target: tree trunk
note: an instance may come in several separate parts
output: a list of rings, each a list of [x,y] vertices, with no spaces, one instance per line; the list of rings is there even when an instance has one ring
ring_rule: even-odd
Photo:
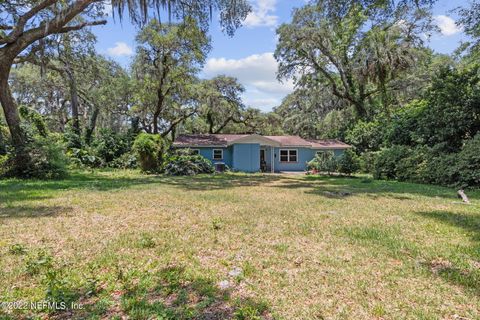
[[[158,110],[154,113],[153,118],[153,132],[154,134],[158,134],[159,133],[158,126],[158,120],[160,112]]]
[[[85,134],[85,141],[88,146],[91,142],[92,136],[96,126],[96,122],[99,114],[99,109],[96,105],[92,106],[93,110],[91,116],[89,120],[89,123],[86,129]]]
[[[29,161],[29,157],[26,151],[26,136],[20,125],[21,122],[19,112],[10,90],[8,80],[14,57],[8,57],[5,53],[0,51],[0,102],[3,108],[6,121],[10,132],[11,138],[15,153],[14,166],[15,166],[14,170],[19,173],[21,173],[27,168]]]
[[[75,134],[76,134],[79,138],[81,134],[79,116],[79,109],[78,94],[77,90],[75,77],[72,70],[68,67],[66,73],[68,77],[71,102],[72,120],[72,126]]]
[[[162,92],[161,86],[157,93],[158,99],[156,109],[153,116],[153,133],[155,134],[159,134],[158,121],[161,111],[163,110],[164,97],[165,98]]]
[[[208,111],[207,116],[207,120],[209,127],[209,132],[207,133],[212,134],[214,133],[214,123],[213,116],[211,112],[212,111]],[[213,108],[213,107],[214,106],[210,107]]]

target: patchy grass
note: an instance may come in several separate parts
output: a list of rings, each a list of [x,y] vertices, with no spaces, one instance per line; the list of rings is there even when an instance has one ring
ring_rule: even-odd
[[[418,319],[479,319],[480,313],[480,192],[470,192],[471,205],[460,204],[454,190],[431,186],[353,178],[288,175],[232,174],[190,177],[146,176],[134,171],[100,171],[95,173],[77,172],[62,181],[0,180],[0,301],[50,301],[83,308],[62,310],[0,309],[0,318],[41,317],[56,319],[86,318],[97,319],[123,318],[138,319],[368,319]]]

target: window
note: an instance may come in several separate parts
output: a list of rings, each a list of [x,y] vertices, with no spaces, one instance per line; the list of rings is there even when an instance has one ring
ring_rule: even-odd
[[[198,149],[191,149],[191,155],[200,155],[200,150]]]
[[[223,158],[223,150],[221,149],[213,149],[213,159],[216,160],[222,160]]]
[[[280,162],[297,162],[297,150],[295,149],[281,149],[280,152]]]

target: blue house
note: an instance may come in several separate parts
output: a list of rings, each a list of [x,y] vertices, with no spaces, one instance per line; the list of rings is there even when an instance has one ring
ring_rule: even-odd
[[[332,150],[336,156],[341,155],[350,146],[342,142],[335,140],[307,140],[297,136],[263,136],[255,134],[187,134],[189,135],[179,135],[173,144],[173,148],[189,148],[195,154],[199,154],[208,159],[218,168],[220,168],[225,165],[234,170],[246,172],[260,172],[305,171],[307,162],[313,159],[318,151]]]

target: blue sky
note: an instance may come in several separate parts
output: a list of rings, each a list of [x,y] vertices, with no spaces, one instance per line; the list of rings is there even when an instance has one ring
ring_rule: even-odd
[[[232,38],[221,32],[219,25],[214,19],[210,29],[210,34],[212,41],[212,49],[200,77],[209,78],[219,74],[224,74],[236,77],[247,88],[243,98],[246,105],[268,111],[280,104],[282,98],[293,90],[293,83],[289,82],[280,83],[276,79],[277,64],[273,56],[276,44],[276,37],[275,28],[282,23],[290,21],[292,8],[303,6],[306,0],[251,0],[254,10],[246,19],[243,27],[238,30]],[[92,28],[98,39],[96,47],[99,52],[117,61],[127,68],[135,50],[135,35],[137,31],[125,18],[122,23],[109,18],[108,25]],[[455,50],[460,42],[466,38],[461,29],[455,25],[456,15],[452,10],[459,6],[468,6],[468,0],[456,1],[441,0],[436,3],[433,12],[437,24],[441,31],[432,36],[428,44],[435,52],[450,53]]]

